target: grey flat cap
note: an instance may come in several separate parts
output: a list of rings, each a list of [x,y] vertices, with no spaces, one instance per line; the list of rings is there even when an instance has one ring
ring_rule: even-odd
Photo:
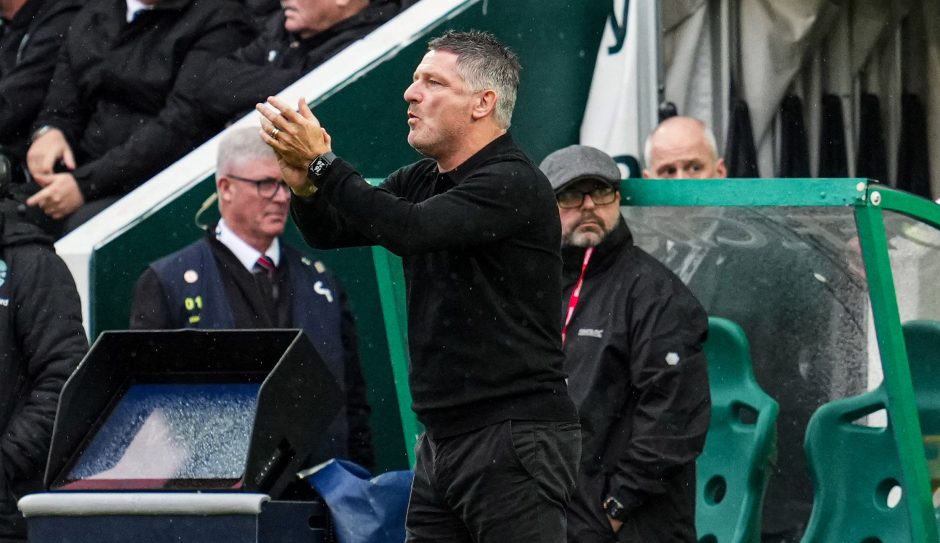
[[[616,185],[621,181],[622,175],[615,161],[604,152],[592,147],[580,145],[572,145],[553,152],[546,157],[540,164],[540,168],[550,181],[553,190],[557,192],[572,183],[584,179],[594,179]]]

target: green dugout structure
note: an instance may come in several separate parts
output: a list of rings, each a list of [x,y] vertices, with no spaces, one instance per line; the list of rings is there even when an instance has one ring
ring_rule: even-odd
[[[937,461],[937,390],[926,367],[940,350],[940,300],[936,279],[940,264],[940,205],[864,179],[735,179],[703,181],[625,180],[622,185],[624,214],[638,244],[666,264],[690,286],[710,314],[739,324],[749,340],[757,382],[780,404],[776,466],[771,469],[764,510],[765,523],[784,506],[803,516],[806,542],[938,541],[932,492],[940,483],[940,465]],[[750,541],[744,528],[731,539],[701,539],[705,541]],[[741,470],[740,457],[727,457],[727,471]],[[919,379],[911,381],[911,367],[919,368]]]
[[[940,464],[928,463],[924,432],[930,394],[913,384],[902,324],[911,321],[940,321],[940,302],[936,279],[940,266],[940,206],[862,179],[742,179],[707,181],[623,181],[623,212],[639,245],[664,262],[690,286],[711,315],[737,323],[748,338],[757,382],[779,403],[777,464],[770,476],[765,508],[784,508],[810,525],[806,541],[938,541],[931,496],[932,480],[940,482]],[[280,94],[291,102],[305,96],[333,137],[335,151],[376,182],[393,170],[418,158],[406,143],[405,105],[401,96],[429,38],[449,28],[491,30],[519,53],[525,71],[512,129],[516,140],[536,162],[555,149],[576,142],[601,31],[609,8],[608,2],[573,2],[424,0]],[[127,327],[134,282],[148,263],[202,236],[193,216],[212,191],[216,137],[57,244],[81,289],[90,335]],[[378,247],[313,252],[343,281],[358,319],[360,345],[373,413],[372,424],[379,471],[408,468],[413,460],[413,447],[420,428],[412,414],[406,376],[408,362],[403,279],[399,258]],[[815,415],[822,407],[872,390],[883,390],[882,409],[853,418],[854,411],[835,419],[871,435],[887,436],[887,459],[875,454],[877,448],[857,449],[842,464],[847,478],[880,463],[897,465],[869,488],[852,490],[863,502],[855,512],[810,511],[822,481],[816,465],[820,446],[807,441],[807,428],[823,424]],[[813,527],[819,514],[853,525],[852,531],[836,525]],[[826,487],[838,493],[846,489],[837,478],[825,478]],[[200,221],[210,223],[217,214],[211,205]],[[287,241],[304,244],[293,229]],[[886,525],[901,531],[879,536]],[[237,124],[258,123],[252,115]]]

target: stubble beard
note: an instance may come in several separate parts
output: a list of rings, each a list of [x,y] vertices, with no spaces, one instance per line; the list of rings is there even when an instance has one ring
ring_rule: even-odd
[[[426,157],[435,158],[432,142],[427,141],[419,135],[418,131],[412,128],[407,139],[410,146],[417,152]],[[428,135],[427,131],[425,131],[424,135]]]
[[[410,146],[424,156],[439,161],[447,158],[460,150],[465,134],[460,130],[445,126],[438,126],[433,129],[425,124],[420,131],[412,126],[407,139]]]
[[[575,247],[584,248],[596,246],[600,244],[606,236],[606,232],[602,233],[594,232],[572,232],[572,233],[563,237],[562,242],[563,247]]]
[[[575,247],[584,248],[596,246],[600,244],[610,232],[606,228],[599,231],[595,230],[585,231],[580,231],[576,228],[569,233],[563,236],[562,241],[563,247]]]

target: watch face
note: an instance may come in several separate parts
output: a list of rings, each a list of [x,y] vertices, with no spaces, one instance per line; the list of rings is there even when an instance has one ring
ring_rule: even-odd
[[[309,169],[309,174],[318,177],[323,175],[331,163],[320,156],[314,162],[310,164]]]
[[[608,497],[603,503],[603,507],[606,514],[612,518],[619,520],[624,510],[623,505],[619,501],[612,497]]]

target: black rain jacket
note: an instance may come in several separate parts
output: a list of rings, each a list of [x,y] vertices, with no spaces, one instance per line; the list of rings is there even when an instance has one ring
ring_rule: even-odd
[[[658,261],[636,246],[624,219],[594,251],[587,268],[580,298],[567,330],[565,369],[569,376],[569,392],[580,411],[583,444],[578,486],[568,514],[569,541],[583,543],[615,541],[668,543],[696,541],[694,525],[695,487],[695,461],[703,448],[710,419],[711,405],[706,363],[702,345],[707,335],[707,314],[682,281]],[[581,271],[584,248],[564,248],[564,310]],[[615,537],[601,504],[610,495],[626,506],[628,519]]]

